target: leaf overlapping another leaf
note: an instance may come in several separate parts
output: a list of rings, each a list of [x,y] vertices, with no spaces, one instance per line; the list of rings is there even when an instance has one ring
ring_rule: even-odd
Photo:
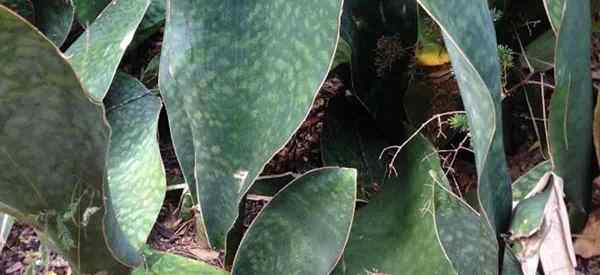
[[[341,3],[337,0],[281,1],[206,1],[179,0],[168,2],[167,20],[161,62],[159,81],[167,112],[175,149],[184,175],[200,211],[200,228],[206,226],[206,235],[214,248],[224,248],[226,235],[238,216],[238,204],[266,163],[277,150],[283,146],[304,119],[316,94],[329,69],[336,47]]]
[[[104,118],[104,111],[101,105],[94,103],[83,89],[74,72],[57,48],[31,25],[4,7],[0,5],[0,53],[3,57],[4,65],[0,71],[0,101],[3,107],[0,111],[0,167],[8,168],[0,175],[0,211],[9,213],[17,219],[34,225],[43,241],[49,242],[69,259],[75,272],[95,273],[103,271],[113,274],[123,274],[127,269],[114,259],[105,243],[103,228],[103,191],[109,130]]]

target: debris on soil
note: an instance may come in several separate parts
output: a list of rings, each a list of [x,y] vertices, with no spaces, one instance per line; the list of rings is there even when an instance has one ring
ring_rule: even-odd
[[[8,238],[6,245],[0,255],[0,274],[13,275],[18,275],[23,274],[30,265],[35,264],[37,270],[48,272],[53,272],[58,275],[67,275],[71,274],[71,270],[67,262],[55,252],[50,252],[49,258],[43,259],[39,238],[33,228],[24,224],[15,223]]]
[[[162,208],[157,221],[150,235],[148,242],[153,249],[160,251],[169,252],[175,254],[202,261],[218,267],[223,268],[224,263],[222,255],[217,251],[204,248],[197,240],[196,236],[197,235],[195,219],[184,220],[182,219],[176,202],[167,200]]]

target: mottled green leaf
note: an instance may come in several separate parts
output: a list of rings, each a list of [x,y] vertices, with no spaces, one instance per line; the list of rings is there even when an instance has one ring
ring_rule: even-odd
[[[428,154],[434,153],[434,149],[429,145],[424,137],[420,136],[408,144],[402,152],[398,160],[399,177],[381,178],[382,190],[377,194],[373,196],[368,205],[359,210],[352,228],[350,238],[342,260],[336,269],[335,274],[443,274],[457,274],[446,257],[443,249],[438,239],[433,214],[433,187],[436,183],[429,174],[429,170],[441,171],[438,158],[434,155],[427,157]],[[377,138],[371,136],[362,141],[364,147],[377,147],[380,143]],[[378,159],[370,159],[369,162],[377,164]]]
[[[224,275],[228,274],[226,271],[222,270],[203,262],[190,259],[185,257],[172,254],[155,251],[147,251],[145,258],[145,264],[132,271],[131,275],[189,275],[193,274],[202,275]]]
[[[2,251],[3,247],[4,247],[9,236],[9,235],[14,223],[14,218],[9,215],[5,214],[0,214],[0,251]]]
[[[592,144],[593,99],[591,74],[590,70],[591,62],[591,24],[590,5],[589,1],[566,1],[564,14],[557,37],[555,80],[556,84],[550,105],[549,126],[549,135],[550,151],[554,172],[560,177],[564,179],[567,198],[572,206],[570,211],[579,212],[579,217],[583,217],[589,208],[591,201],[591,163],[593,151]]]
[[[129,44],[132,40],[135,32],[144,14],[150,3],[150,0],[114,0],[93,23],[76,41],[67,51],[66,55],[81,80],[83,85],[98,102],[103,99],[110,86],[119,64]]]
[[[285,188],[260,212],[242,240],[233,265],[232,274],[259,274],[263,275],[274,274],[329,274],[340,258],[345,246],[353,219],[356,196],[356,170],[345,168],[323,168],[309,172],[291,183]]]
[[[3,5],[8,8],[15,12],[32,23],[34,22],[34,8],[33,4],[31,0],[0,0],[0,5]]]
[[[166,0],[152,0],[152,1],[142,21],[141,22],[133,40],[131,43],[131,47],[136,47],[145,41],[158,31],[164,26],[166,13]]]
[[[58,48],[62,45],[69,33],[74,20],[74,8],[70,0],[33,0],[35,7],[35,24]]]
[[[127,74],[118,73],[105,101],[108,109],[107,115],[112,131],[110,147],[108,155],[108,190],[107,194],[108,218],[105,222],[107,229],[107,239],[116,257],[130,266],[137,266],[142,262],[141,250],[144,246],[162,206],[166,190],[166,179],[157,138],[158,117],[163,104],[159,98],[150,94],[148,90],[137,80]]]
[[[523,200],[534,188],[542,177],[548,172],[552,169],[552,165],[550,161],[545,161],[532,168],[525,174],[520,177],[513,183],[512,188],[512,201],[517,202]]]
[[[486,218],[492,227],[499,233],[505,231],[508,226],[511,208],[511,187],[504,153],[502,120],[501,111],[501,71],[497,56],[497,46],[495,32],[487,1],[483,0],[455,0],[451,6],[444,0],[418,0],[422,7],[426,10],[442,29],[445,43],[448,50],[468,117],[472,146],[475,152],[476,163],[478,174],[478,192],[480,204]]]
[[[308,112],[315,95],[328,72],[337,41],[340,0],[276,1],[251,1],[215,0],[205,1],[179,0],[169,2],[159,81],[168,114],[172,137],[183,173],[199,207],[211,245],[216,248],[225,248],[225,235],[238,217],[238,204],[266,163],[277,150],[282,147],[298,127]]]
[[[93,23],[96,18],[112,0],[72,0],[75,8],[75,12],[77,16],[78,21],[85,27],[86,27]]]
[[[377,192],[384,183],[384,179],[387,173],[387,163],[379,159],[381,153],[390,143],[385,139],[380,131],[375,126],[371,118],[364,108],[357,103],[351,102],[352,97],[346,97],[342,96],[331,99],[328,105],[327,116],[321,136],[321,152],[324,165],[329,166],[337,166],[355,168],[358,170],[358,194],[360,199],[368,199],[371,194]]]
[[[544,192],[534,195],[532,197],[524,199],[517,205],[511,224],[510,231],[512,239],[525,238],[529,237],[538,232],[541,227],[544,220],[544,211],[551,193],[549,190]]]
[[[449,191],[448,183],[440,166],[440,161],[434,148],[423,135],[419,135],[406,146],[401,153],[398,165],[399,176],[387,178],[382,190],[370,200],[369,204],[358,212],[343,259],[338,266],[334,274],[358,274],[362,275],[379,274],[498,274],[498,251],[494,234],[484,219],[464,202]]]
[[[515,256],[510,249],[504,249],[504,253],[502,269],[501,275],[523,275],[523,272],[519,261]]]
[[[291,182],[298,177],[297,175],[292,173],[284,173],[286,174],[264,176],[258,177],[253,185],[248,192],[248,194],[273,197],[273,196]]]
[[[563,10],[565,6],[565,2],[569,2],[568,1],[562,0],[543,0],[543,3],[546,10],[548,14],[552,27],[556,33],[558,33],[561,26],[561,23],[563,14]],[[582,1],[580,2],[590,2],[586,0]],[[589,13],[589,9],[585,11]]]
[[[124,267],[114,259],[105,244],[103,229],[103,191],[109,130],[105,120],[102,106],[94,103],[83,89],[74,72],[57,48],[29,24],[4,7],[0,7],[0,53],[3,57],[3,66],[0,72],[0,101],[2,105],[0,112],[0,167],[6,168],[0,175],[0,211],[6,212],[20,220],[34,225],[43,241],[49,242],[66,256],[74,270],[89,273],[106,271],[110,274],[122,274]]]

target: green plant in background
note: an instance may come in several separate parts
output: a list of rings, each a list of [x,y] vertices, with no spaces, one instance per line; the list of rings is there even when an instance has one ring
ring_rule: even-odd
[[[407,274],[535,274],[539,260],[546,262],[539,236],[555,228],[551,219],[567,216],[561,193],[565,192],[573,228],[578,231],[590,210],[592,93],[589,69],[591,25],[590,2],[539,0],[548,13],[550,33],[542,36],[556,42],[549,59],[529,54],[539,42],[530,43],[525,52],[538,63],[527,62],[532,72],[554,68],[556,84],[547,121],[549,158],[512,183],[506,162],[503,93],[511,79],[508,71],[517,69],[515,52],[496,37],[496,25],[507,17],[508,1],[459,0],[392,0],[261,1],[125,0],[79,1],[0,1],[0,52],[4,65],[0,72],[0,167],[6,168],[0,177],[0,244],[4,243],[14,219],[34,227],[45,247],[57,250],[68,260],[75,274]],[[189,193],[183,193],[180,205],[182,219],[194,219],[200,244],[226,254],[223,268],[149,248],[146,243],[167,194],[167,182],[157,136],[163,104],[168,116],[169,130]],[[259,177],[266,164],[303,123],[326,76],[335,68],[349,71],[348,92],[330,99],[320,144],[324,167],[303,174]],[[418,71],[450,63],[465,111],[436,114],[420,122],[404,107],[420,103],[403,94],[408,86],[420,90]],[[441,148],[436,148],[419,131],[433,121],[446,125],[469,140],[475,161],[477,184],[471,193],[462,195]],[[140,71],[126,73],[123,59],[164,29],[162,47]],[[244,203],[249,195],[272,197],[247,230],[241,227]],[[569,225],[563,219],[564,255],[571,256]],[[72,30],[76,21],[84,28],[82,34]],[[454,152],[453,162],[464,142]]]

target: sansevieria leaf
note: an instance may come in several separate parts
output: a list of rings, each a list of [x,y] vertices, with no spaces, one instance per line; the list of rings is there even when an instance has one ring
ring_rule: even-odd
[[[184,175],[198,206],[201,229],[205,225],[208,239],[213,247],[223,250],[227,233],[238,217],[238,204],[266,163],[278,149],[282,147],[299,126],[307,114],[315,95],[328,72],[336,48],[341,2],[337,0],[278,1],[245,1],[223,0],[196,1],[190,0],[167,0],[167,17],[159,80],[167,111],[174,145]]]
[[[132,271],[131,275],[188,275],[192,274],[205,275],[225,275],[230,273],[203,262],[190,259],[185,257],[167,253],[150,250],[148,249],[144,254],[145,263]]]
[[[112,0],[73,0],[73,4],[75,8],[75,10],[79,23],[85,27],[87,27],[93,23],[96,18]]]
[[[69,48],[66,52],[66,55],[79,77],[83,85],[96,100],[102,100],[107,92],[113,79],[120,61],[133,38],[137,28],[143,17],[151,1],[152,0],[113,0],[111,4],[102,12],[94,22]]]
[[[563,14],[563,10],[566,2],[569,2],[569,0],[542,0],[548,14],[553,30],[557,33],[558,33],[560,28]],[[585,11],[590,11],[589,8]]]
[[[358,211],[344,255],[333,274],[339,275],[404,274],[474,274],[479,275],[498,274],[498,251],[495,235],[484,218],[451,192],[435,149],[424,136],[418,135],[401,151],[397,167],[399,175],[386,178],[379,193],[373,196],[368,205]],[[376,146],[376,140],[364,140],[365,146]]]
[[[106,246],[103,229],[103,186],[105,182],[106,156],[109,137],[109,129],[104,117],[103,107],[93,102],[78,80],[73,70],[57,48],[31,25],[4,7],[0,5],[0,53],[3,57],[3,66],[0,72],[0,166],[6,168],[0,175],[0,210],[35,227],[43,241],[49,242],[69,260],[74,271],[95,274],[101,272],[112,274],[123,274],[127,270],[112,255]]]
[[[105,102],[107,109],[107,116],[112,130],[108,161],[108,185],[107,198],[108,214],[105,222],[107,229],[107,240],[115,254],[121,261],[131,266],[142,264],[142,250],[157,218],[165,197],[166,187],[166,179],[157,138],[158,117],[162,106],[161,99],[151,94],[137,79],[122,73],[118,73]]]
[[[590,69],[591,63],[591,24],[590,1],[570,1],[565,1],[565,6],[557,37],[557,45],[555,55],[555,89],[551,99],[549,121],[549,137],[550,153],[554,172],[564,180],[564,187],[567,198],[572,206],[570,212],[579,214],[580,218],[584,217],[591,203],[591,174],[593,147],[592,137],[593,105],[592,82]],[[582,225],[581,219],[577,218]],[[575,224],[575,228],[580,227]]]
[[[67,37],[71,29],[74,19],[74,8],[70,0],[34,0],[35,12],[35,24],[57,47],[61,46]]]
[[[438,24],[442,30],[444,39],[459,86],[462,99],[468,116],[472,147],[474,149],[478,174],[478,197],[485,216],[492,228],[500,232],[505,232],[508,226],[511,208],[511,191],[510,180],[507,169],[504,151],[501,109],[501,71],[498,59],[496,36],[487,0],[455,0],[450,6],[447,1],[439,0],[418,0],[419,4],[425,9]]]
[[[260,212],[242,240],[234,261],[232,273],[237,275],[246,274],[278,275],[283,274],[304,274],[325,275],[330,273],[340,258],[345,246],[353,219],[356,197],[356,170],[345,168],[321,168],[309,172],[292,182],[277,194],[269,204]]]

